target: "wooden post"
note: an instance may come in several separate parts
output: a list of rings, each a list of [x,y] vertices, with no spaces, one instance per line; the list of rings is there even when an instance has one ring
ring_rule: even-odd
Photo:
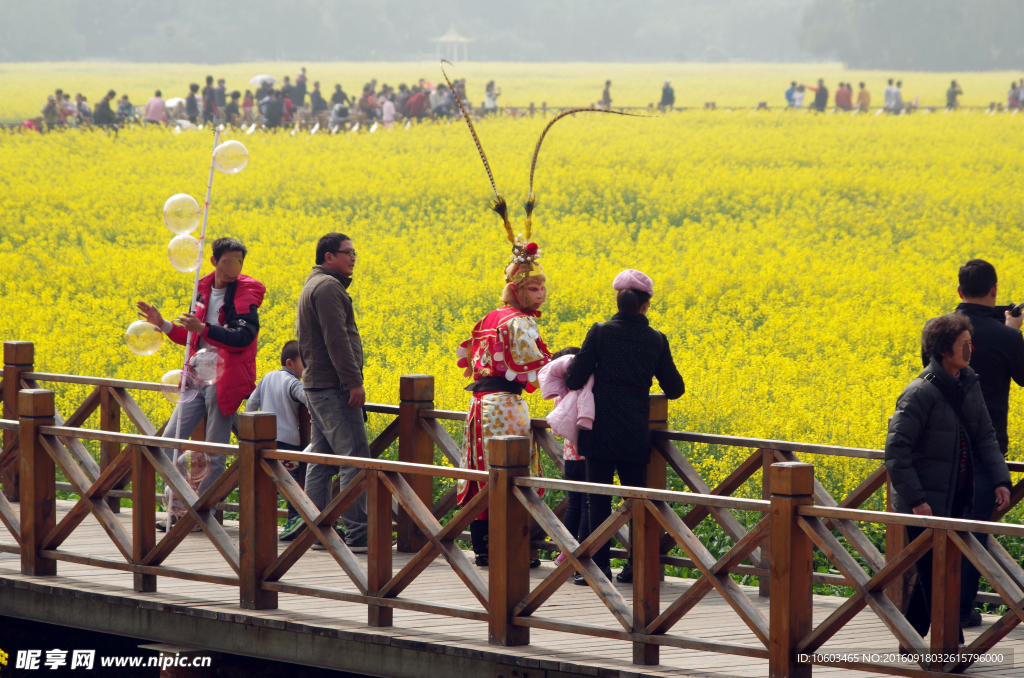
[[[657,449],[653,447],[650,463],[647,470],[647,483],[646,487],[654,489],[665,489],[667,480],[667,462]],[[668,410],[668,398],[662,394],[650,395],[649,430],[663,430],[667,428]]]
[[[133,532],[132,549],[133,553],[132,562],[139,565],[156,544],[156,535],[155,531],[156,493],[155,470],[148,457],[144,454],[142,446],[135,445],[131,447],[133,459],[131,477],[132,489],[132,522]],[[157,588],[157,575],[137,573],[133,574],[133,586],[135,591],[144,592],[155,592]]]
[[[39,426],[52,426],[54,422],[55,403],[53,391],[38,389],[21,390],[18,399],[20,459],[21,567],[22,574],[34,576],[56,575],[56,560],[41,559],[39,552],[45,537],[56,526],[55,467],[54,461],[40,443],[38,431]]]
[[[393,574],[392,561],[392,497],[386,486],[381,480],[378,472],[370,470],[367,474],[367,508],[368,530],[367,575],[367,596],[378,596],[380,591],[390,580]],[[393,625],[393,608],[370,604],[368,608],[368,625],[375,627],[388,627]]]
[[[486,451],[489,465],[489,595],[489,644],[504,646],[529,645],[529,627],[512,625],[513,611],[529,592],[530,532],[529,516],[526,509],[513,493],[513,478],[529,475],[530,438],[518,436],[501,436],[488,439]]]
[[[660,542],[661,530],[658,522],[647,508],[643,500],[633,500],[632,531],[633,575],[633,633],[646,633],[646,627],[660,615],[660,581],[663,577],[664,569],[660,562]],[[633,642],[633,663],[640,665],[657,665],[659,661],[659,645],[641,642]]]
[[[932,574],[930,652],[937,655],[957,653],[959,644],[959,618],[961,565],[962,555],[959,549],[949,536],[949,531],[935,529],[932,552]],[[932,663],[932,670],[940,670],[943,661]]]
[[[109,387],[100,387],[100,413],[99,430],[120,433],[120,420],[121,410]],[[115,460],[121,451],[121,443],[109,441],[100,441],[100,470],[106,469],[109,464]],[[115,497],[108,497],[106,500],[113,513],[120,513],[120,499]]]
[[[545,100],[543,103],[542,101],[542,117],[546,118],[547,114],[547,104]]]
[[[535,106],[534,102],[530,102],[529,109],[529,115],[531,118],[534,117],[535,113]]]
[[[885,525],[885,556],[887,561],[896,557],[908,544],[906,528],[902,525]],[[908,577],[904,573],[896,579],[886,590],[886,594],[897,608],[902,611],[904,610],[908,589],[907,585]],[[886,511],[894,513],[893,499],[894,495],[891,480],[886,481]]]
[[[775,450],[762,449],[762,500],[771,501],[771,467],[775,462]],[[758,596],[766,598],[770,597],[771,580],[770,576],[758,576]],[[762,556],[760,566],[766,570],[770,570],[770,536],[761,544],[761,552]]]
[[[21,389],[22,372],[33,371],[34,347],[33,342],[15,341],[6,341],[4,345],[4,371],[2,401],[2,418],[10,420],[18,418],[18,394]],[[0,482],[3,486],[3,494],[11,502],[19,502],[19,469],[18,454],[15,450],[5,458],[0,468]],[[15,445],[17,433],[10,431],[3,431],[3,449],[7,450]]]
[[[428,433],[419,425],[419,410],[434,408],[434,378],[429,375],[402,375],[400,380],[399,431],[399,462],[433,465],[434,444]],[[397,551],[402,552],[417,552],[428,542],[404,508],[399,507],[397,518]],[[422,502],[428,507],[433,505],[433,480],[432,476],[405,474],[405,479]]]
[[[646,487],[654,489],[667,489],[667,462],[660,452],[656,447],[652,447],[651,458],[647,468]],[[668,428],[668,398],[663,394],[650,395],[649,424],[649,430],[663,430]],[[664,568],[660,566],[660,559],[657,566],[652,562],[650,566],[649,574],[657,571],[658,581],[664,581]],[[636,537],[632,532],[637,529],[635,520],[630,522],[630,540],[632,546]],[[660,535],[664,532],[653,518],[654,529]],[[655,661],[652,663],[657,664],[657,650],[655,646],[654,651]],[[636,575],[636,562],[634,562],[634,578]],[[648,621],[653,621],[653,617]]]
[[[261,579],[263,572],[277,558],[277,489],[275,483],[260,465],[261,450],[276,448],[276,415],[267,412],[241,413],[238,418],[239,456],[239,513],[240,607],[244,609],[276,609],[278,605],[278,592],[262,590]]]
[[[771,496],[771,530],[773,541],[770,570],[772,593],[770,607],[769,677],[774,678],[811,678],[813,665],[796,661],[796,644],[812,630],[812,594],[813,546],[809,536],[798,526],[796,506],[813,504],[814,469],[812,464],[793,462],[774,463],[770,468]]]

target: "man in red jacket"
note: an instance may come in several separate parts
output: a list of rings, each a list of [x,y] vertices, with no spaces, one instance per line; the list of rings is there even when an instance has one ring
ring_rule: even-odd
[[[426,94],[417,85],[412,88],[412,94],[405,104],[403,113],[408,118],[414,118],[420,120],[427,115],[429,104]]]
[[[255,389],[257,342],[259,327],[258,309],[264,297],[266,287],[256,279],[240,274],[247,248],[234,238],[221,238],[214,241],[211,262],[216,269],[199,281],[195,313],[183,313],[174,324],[164,319],[156,307],[143,301],[136,303],[140,314],[148,322],[160,328],[176,343],[184,345],[191,331],[193,354],[202,348],[217,352],[217,380],[214,384],[200,387],[200,394],[190,402],[178,404],[165,429],[165,437],[175,437],[178,418],[181,417],[180,438],[187,438],[205,416],[207,442],[228,443],[238,407]],[[204,493],[225,470],[225,456],[212,454],[213,470],[199,486],[199,494]]]

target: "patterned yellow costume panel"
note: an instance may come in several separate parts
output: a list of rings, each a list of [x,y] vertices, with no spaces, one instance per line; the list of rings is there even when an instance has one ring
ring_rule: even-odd
[[[516,364],[521,365],[527,365],[544,359],[548,357],[540,348],[537,343],[540,338],[539,330],[535,317],[524,315],[512,319],[509,323],[509,349]],[[536,384],[536,371],[531,371],[528,375],[528,382]]]
[[[496,392],[494,393],[474,394],[464,434],[461,463],[462,468],[488,470],[486,452],[488,439],[499,436],[525,436],[531,439],[530,473],[534,476],[540,475],[540,457],[537,445],[532,443],[531,419],[527,403],[521,396],[510,393]],[[476,493],[476,484],[461,478],[458,482],[459,503],[463,503]]]

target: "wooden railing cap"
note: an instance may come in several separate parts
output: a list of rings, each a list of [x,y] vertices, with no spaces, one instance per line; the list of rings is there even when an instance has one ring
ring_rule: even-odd
[[[431,375],[402,375],[400,378],[400,399],[403,401],[432,401],[434,398],[434,377]]]
[[[34,343],[25,341],[4,341],[4,364],[9,365],[32,365],[34,360]]]
[[[770,480],[771,494],[785,496],[793,496],[812,495],[814,488],[814,465],[801,462],[778,462],[771,465]]]
[[[238,436],[240,440],[260,441],[275,440],[277,435],[277,429],[276,414],[269,412],[246,412],[240,414],[238,420]]]
[[[42,389],[24,389],[19,391],[18,396],[18,412],[19,416],[28,417],[53,417],[55,412],[55,400],[53,391]]]
[[[531,443],[530,438],[523,436],[499,436],[487,439],[487,458],[490,466],[505,467],[517,467],[530,466],[530,449]]]

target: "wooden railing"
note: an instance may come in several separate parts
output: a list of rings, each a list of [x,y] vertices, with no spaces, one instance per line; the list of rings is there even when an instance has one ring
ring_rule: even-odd
[[[635,663],[655,664],[661,645],[768,658],[773,676],[808,675],[815,660],[798,661],[799,654],[811,654],[868,605],[906,649],[924,651],[925,643],[900,614],[904,573],[931,548],[935,564],[930,651],[955,649],[961,552],[996,590],[980,598],[1010,609],[967,648],[973,652],[987,652],[1024,618],[1024,573],[995,538],[982,545],[972,533],[1024,537],[1024,526],[911,516],[857,508],[888,481],[881,465],[841,502],[831,497],[796,453],[882,459],[879,451],[666,430],[667,400],[652,397],[651,423],[654,448],[646,488],[607,486],[528,476],[529,438],[496,438],[487,450],[490,471],[475,471],[432,464],[435,445],[452,465],[458,467],[459,448],[440,421],[465,419],[466,413],[434,410],[432,377],[412,374],[401,378],[399,406],[367,405],[368,411],[396,416],[371,444],[371,459],[275,450],[275,416],[261,413],[239,415],[238,446],[163,438],[127,393],[127,388],[164,389],[155,384],[33,372],[31,344],[6,342],[3,378],[4,496],[0,496],[0,517],[15,543],[0,542],[0,551],[19,554],[24,575],[53,576],[60,561],[132,572],[136,591],[156,591],[158,575],[239,587],[242,608],[275,608],[279,592],[367,604],[370,625],[389,626],[396,608],[487,622],[492,644],[527,645],[532,627],[633,642]],[[758,644],[723,643],[669,632],[710,591],[717,591],[752,631]],[[624,501],[584,542],[578,544],[560,522],[564,501],[553,509],[536,494],[539,489],[616,495]],[[581,572],[622,629],[534,615],[574,572]],[[479,608],[405,598],[400,595],[436,557],[442,556],[480,604]],[[280,463],[285,459],[361,469],[322,511],[317,509]],[[306,550],[319,541],[354,584],[358,593],[288,582],[284,577]],[[712,490],[698,474],[674,442],[748,447],[752,453]],[[222,476],[199,497],[163,450],[187,449],[235,457]],[[225,575],[165,565],[167,557],[197,525],[232,570]],[[602,575],[592,557],[613,535],[633,554],[634,578],[631,604]],[[369,544],[365,566],[330,526],[364,491],[367,495]],[[490,513],[490,568],[486,583],[456,544],[471,521],[485,509]],[[61,549],[70,535],[91,514],[121,553],[121,560]],[[850,586],[855,594],[816,628],[812,625],[810,587],[814,581]],[[188,512],[158,542],[155,534],[157,476],[180,497]],[[701,575],[682,596],[662,611],[659,580],[665,563],[695,568]],[[38,381],[85,384],[95,388],[66,420],[55,411],[54,393],[38,388]],[[309,527],[278,554],[278,493],[290,500]],[[487,481],[483,491],[455,513],[454,487],[433,502],[433,478]],[[733,539],[733,546],[717,560],[693,531],[709,516]],[[530,550],[538,548],[565,553],[567,558],[531,590],[529,572]],[[735,573],[759,576],[761,597],[771,594],[768,620],[732,577]],[[216,508],[237,487],[238,534],[236,543],[217,519]],[[55,473],[59,467],[79,501],[57,522]],[[533,437],[559,467],[562,451],[543,420],[533,420]],[[110,503],[113,491],[131,495],[132,535],[121,526]],[[763,471],[761,500],[731,497],[759,469]],[[862,521],[886,526],[884,555],[860,528]],[[397,550],[415,554],[397,574],[392,568],[392,535],[397,536]],[[954,672],[968,667],[965,662],[924,663],[919,670]],[[664,489],[669,467],[694,492],[675,492]],[[829,560],[839,575],[814,572],[814,547]],[[761,512],[763,518],[747,530],[732,511]],[[95,430],[80,427],[97,407],[106,426]],[[98,464],[82,441],[93,441],[108,453]],[[397,440],[399,461],[375,459]],[[116,431],[121,412],[141,434]],[[926,528],[919,538],[907,543],[907,526]],[[1024,483],[1011,491],[1014,504],[1024,495]],[[835,665],[864,670],[863,663],[845,662]],[[676,545],[686,557],[666,555]],[[8,498],[20,498],[20,514]],[[862,566],[839,538],[864,561]]]
[[[772,561],[772,579],[780,583],[771,607],[772,627],[771,666],[780,670],[785,661],[789,668],[776,675],[809,675],[807,664],[795,661],[802,654],[812,657],[810,662],[861,670],[874,670],[874,664],[865,661],[815,660],[813,654],[866,606],[870,607],[907,652],[920,656],[918,676],[925,670],[959,674],[973,664],[975,656],[987,654],[1024,619],[1024,571],[993,535],[1024,537],[1024,525],[1009,524],[815,506],[813,466],[805,464],[774,464],[771,475],[778,488],[772,499],[772,531],[776,543]],[[1010,609],[964,648],[959,650],[960,569],[963,558],[971,562],[994,588],[1000,603]],[[930,618],[930,640],[927,644],[883,591],[930,550],[933,565]],[[854,527],[861,522],[922,529],[918,537],[884,559],[876,551],[867,573],[829,529],[830,525]],[[813,625],[811,603],[805,593],[815,547],[852,582],[855,594],[817,626]],[[984,544],[974,535],[980,533],[989,536]]]

